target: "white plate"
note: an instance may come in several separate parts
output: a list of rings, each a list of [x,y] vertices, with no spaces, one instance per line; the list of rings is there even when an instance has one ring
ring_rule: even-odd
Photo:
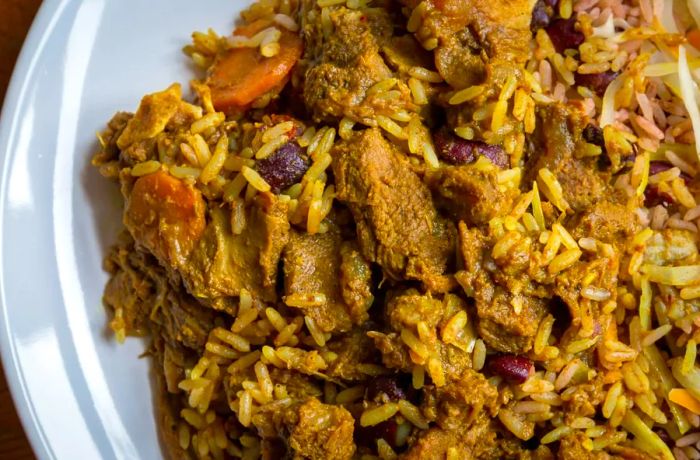
[[[42,5],[18,62],[7,97],[0,126],[0,151],[3,155],[0,182],[0,342],[6,375],[26,432],[39,459],[152,459],[160,457],[153,414],[148,359],[138,359],[144,344],[132,338],[120,347],[106,330],[106,312],[100,300],[106,277],[102,269],[102,258],[121,227],[117,187],[102,179],[88,162],[96,148],[96,134],[117,110],[135,110],[141,95],[162,89],[175,80],[186,86],[194,74],[180,48],[188,42],[191,31],[211,27],[220,32],[230,31],[245,0],[49,0]]]

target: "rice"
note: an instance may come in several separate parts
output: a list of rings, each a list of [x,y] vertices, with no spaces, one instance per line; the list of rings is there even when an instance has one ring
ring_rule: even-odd
[[[364,427],[376,425],[389,419],[399,411],[399,406],[395,403],[386,403],[377,407],[365,410],[360,417],[360,425]]]
[[[451,96],[448,102],[452,105],[457,105],[462,104],[473,99],[477,97],[483,93],[485,89],[483,86],[477,85],[475,86],[471,86],[456,92]]]

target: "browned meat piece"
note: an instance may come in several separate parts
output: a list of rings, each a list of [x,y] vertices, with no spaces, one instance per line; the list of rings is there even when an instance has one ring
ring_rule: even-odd
[[[413,36],[409,35],[393,36],[386,42],[382,48],[382,52],[387,62],[393,69],[402,74],[407,74],[412,67],[421,67],[428,68],[432,67],[432,55],[422,47],[420,45]]]
[[[523,305],[520,313],[515,315],[512,303],[513,296],[504,292],[497,290],[491,298],[487,288],[483,286],[476,291],[484,294],[481,298],[477,296],[477,311],[479,318],[478,330],[480,335],[488,345],[499,351],[513,353],[520,353],[528,351],[531,347],[536,333],[538,324],[547,312],[547,301],[533,297],[522,296]]]
[[[636,216],[633,212],[627,209],[625,205],[606,200],[594,203],[590,209],[577,216],[571,226],[574,230],[573,233],[574,237],[579,238],[586,236],[591,237],[606,243],[626,242],[628,238],[637,233],[640,227]]]
[[[262,283],[265,288],[274,288],[276,284],[278,267],[283,250],[289,240],[290,227],[287,214],[287,206],[280,203],[272,194],[261,194],[258,199],[258,205],[263,208],[263,212],[261,216],[262,222],[262,232],[257,236],[259,240],[260,250],[259,263],[262,269]]]
[[[164,130],[169,121],[174,117],[181,105],[181,88],[179,84],[174,84],[165,90],[144,96],[134,117],[130,119],[125,128],[117,140],[117,144],[120,149],[125,149],[132,144],[147,139],[152,138]]]
[[[339,378],[345,380],[363,380],[367,378],[367,374],[362,372],[358,365],[363,364],[376,364],[377,354],[372,341],[368,336],[365,329],[355,328],[351,332],[337,340],[333,340],[327,344],[328,349],[337,354],[337,358],[330,363],[326,374],[333,378]]]
[[[325,460],[348,460],[352,458],[356,450],[353,438],[353,434],[355,421],[351,414],[343,407],[323,404],[314,398],[310,398],[297,409],[296,413],[289,417],[290,432],[289,443],[295,452],[294,459]]]
[[[418,336],[418,323],[424,323],[431,336],[423,340],[431,356],[439,358],[446,381],[460,379],[465,370],[472,367],[471,354],[467,352],[467,345],[463,337],[452,337],[444,341],[438,340],[448,321],[456,314],[466,309],[464,302],[456,296],[447,294],[443,300],[427,295],[422,295],[412,289],[400,294],[395,294],[386,304],[386,315],[390,329],[385,333],[373,331],[368,334],[374,341],[375,347],[381,352],[383,364],[387,367],[397,369],[410,373],[416,364],[423,364],[415,354],[412,359],[401,337],[401,332],[405,329]]]
[[[598,170],[596,158],[578,158],[576,152],[583,146],[582,131],[586,125],[584,120],[562,105],[550,105],[539,110],[538,129],[532,137],[536,142],[525,167],[524,183],[532,183],[541,168],[548,168],[557,178],[563,189],[563,196],[574,211],[584,211],[594,204],[611,196],[613,192],[608,188],[609,174]]]
[[[112,276],[106,287],[103,300],[107,306],[114,310],[121,309],[121,316],[126,334],[142,336],[150,329],[157,328],[170,345],[181,344],[193,350],[202,351],[209,331],[213,326],[214,319],[213,312],[199,303],[186,292],[169,281],[166,271],[156,263],[153,257],[135,249],[133,239],[125,233],[120,239],[120,244],[113,248],[105,263],[107,269]]]
[[[380,9],[355,10],[341,9],[330,14],[334,32],[329,36],[324,38],[321,29],[306,28],[306,49],[305,60],[312,63],[306,70],[304,76],[303,97],[307,107],[316,120],[336,119],[345,116],[366,124],[374,124],[373,117],[378,110],[392,113],[411,104],[408,88],[403,84],[398,87],[402,92],[401,97],[391,101],[367,97],[367,90],[376,83],[392,76],[392,72],[379,52],[383,46],[389,45],[393,27],[387,11]]]
[[[211,300],[228,296],[238,296],[242,289],[247,289],[255,298],[267,301],[274,301],[276,297],[275,286],[277,265],[283,248],[289,236],[289,224],[285,217],[287,212],[287,204],[280,201],[272,194],[260,194],[249,212],[246,226],[241,234],[234,234],[231,229],[229,210],[217,207],[210,207],[210,221],[199,243],[193,252],[186,266],[180,272],[187,288],[196,297]]]
[[[341,257],[340,272],[340,287],[342,296],[352,320],[356,324],[363,324],[369,317],[367,311],[372,304],[374,297],[371,292],[371,267],[358,250],[357,246],[354,242],[350,243],[345,242],[341,247],[340,253]]]
[[[602,375],[599,375],[591,381],[585,384],[579,385],[569,399],[565,403],[565,408],[567,415],[572,420],[577,417],[593,417],[596,413],[596,408],[602,403],[606,396],[606,392],[603,387],[603,380]]]
[[[126,205],[124,212],[124,224],[138,243],[142,245],[159,259],[161,263],[176,268],[185,264],[191,252],[204,231],[205,223],[205,203],[199,190],[171,176],[162,170],[157,172],[138,178],[127,193],[125,186]]]
[[[394,297],[386,304],[386,314],[389,320],[390,326],[395,330],[400,332],[403,327],[415,328],[419,322],[425,322],[428,327],[433,328],[437,327],[444,318],[445,309],[443,303],[440,299],[421,295],[414,291],[410,290],[405,293]]]
[[[429,0],[425,2],[427,9],[416,35],[420,40],[427,40],[437,38],[438,45],[435,51],[435,65],[447,83],[453,87],[459,89],[472,85],[485,83],[490,87],[499,87],[509,73],[517,72],[530,56],[529,42],[531,38],[530,21],[534,2],[527,0],[477,0],[473,1],[453,0]],[[403,3],[414,9],[422,1],[418,0],[403,0]]]
[[[497,438],[497,429],[493,420],[498,407],[498,390],[490,385],[482,375],[468,368],[456,381],[441,388],[428,391],[424,398],[423,413],[435,422],[435,426],[422,433],[401,458],[413,460],[424,459],[445,459],[449,448],[457,448],[458,458],[503,458]]]
[[[370,290],[371,274],[369,265],[352,243],[343,243],[340,234],[334,229],[326,233],[313,235],[294,232],[284,254],[285,295],[322,293],[325,297],[325,303],[303,308],[305,314],[312,318],[320,328],[327,332],[341,332],[349,330],[352,324],[360,324],[368,319],[367,311],[371,305],[373,298]]]
[[[398,279],[405,277],[424,281],[444,273],[453,247],[451,228],[439,217],[431,199],[429,191],[395,147],[384,139],[378,129],[369,129],[355,135],[350,141],[338,143],[333,152],[333,168],[339,200],[348,205],[356,221],[358,238],[361,251],[368,260],[379,263],[387,275]]]
[[[472,225],[480,225],[487,224],[492,217],[507,215],[513,206],[513,201],[518,191],[510,189],[503,192],[499,187],[497,181],[498,170],[495,166],[492,170],[485,171],[469,165],[458,166],[444,167],[432,174],[426,176],[428,183],[435,193],[436,202],[439,207],[444,209],[457,220],[462,220]]]
[[[547,302],[527,291],[527,259],[521,264],[517,255],[508,258],[502,262],[504,272],[512,269],[514,273],[500,273],[498,267],[495,272],[486,269],[484,261],[490,257],[490,250],[484,237],[476,228],[469,229],[462,221],[459,226],[461,252],[464,262],[465,270],[457,274],[457,278],[467,293],[475,299],[478,318],[478,332],[488,345],[501,352],[521,354],[531,349],[538,324],[547,312]],[[520,304],[520,313],[515,313],[514,301]]]

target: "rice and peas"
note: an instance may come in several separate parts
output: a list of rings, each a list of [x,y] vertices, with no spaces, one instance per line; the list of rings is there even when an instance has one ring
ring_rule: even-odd
[[[583,275],[578,289],[581,316],[566,334],[554,330],[562,320],[549,313],[538,323],[526,364],[495,364],[501,356],[479,335],[473,310],[458,310],[439,330],[422,321],[400,331],[400,342],[414,363],[408,378],[415,391],[449,384],[440,349],[455,346],[470,356],[471,364],[506,401],[493,416],[517,440],[537,439],[544,450],[568,437],[576,440],[585,452],[629,455],[634,448],[655,458],[700,459],[700,371],[696,365],[700,325],[700,263],[697,249],[700,214],[697,183],[700,122],[696,71],[700,53],[682,39],[686,28],[697,26],[676,21],[671,2],[660,0],[562,0],[544,3],[559,21],[576,20],[579,41],[558,51],[562,37],[551,37],[546,26],[533,32],[532,53],[520,77],[509,76],[493,99],[473,111],[471,122],[451,128],[460,139],[501,145],[511,167],[496,171],[498,187],[518,194],[510,212],[491,218],[484,229],[492,259],[506,258],[527,241],[533,258],[554,280],[585,258],[604,264]],[[337,198],[330,168],[336,143],[350,139],[365,125],[381,128],[418,170],[438,170],[444,166],[421,109],[438,100],[449,106],[467,105],[487,90],[482,84],[452,90],[436,70],[417,66],[373,84],[366,92],[366,102],[378,108],[374,117],[358,120],[344,116],[335,124],[319,124],[282,116],[274,93],[254,101],[255,117],[229,117],[214,108],[209,87],[199,80],[192,83],[198,105],[182,102],[178,109],[193,120],[174,131],[161,128],[149,134],[156,155],[135,161],[124,170],[135,179],[162,171],[199,190],[209,203],[231,208],[231,232],[241,234],[247,225],[245,210],[259,194],[274,192],[286,205],[290,225],[310,234],[325,234]],[[297,313],[326,302],[324,292],[284,296],[284,305],[261,301],[242,289],[229,323],[212,325],[200,355],[177,385],[181,398],[176,441],[184,454],[200,458],[259,458],[266,449],[258,416],[295,407],[300,396],[274,377],[276,369],[292,370],[310,378],[307,394],[329,405],[361,407],[354,426],[373,427],[394,420],[402,429],[399,440],[380,437],[355,451],[362,459],[394,459],[435,422],[417,400],[403,397],[378,401],[366,397],[372,380],[396,372],[376,361],[356,365],[365,378],[345,382],[323,374],[339,356],[326,345],[337,338],[322,329],[311,316]],[[614,189],[625,198],[640,226],[632,239],[609,244],[586,235],[575,238],[576,231],[564,218],[571,210],[556,174],[542,167],[530,185],[523,182],[528,139],[538,128],[537,108],[563,103],[590,119],[596,139],[588,141],[584,155],[598,158],[615,151],[627,165],[614,177]],[[373,6],[371,1],[320,0],[304,7],[291,0],[267,0],[256,3],[242,14],[247,23],[266,17],[273,24],[252,36],[220,37],[212,31],[193,34],[193,44],[184,49],[198,66],[208,69],[223,50],[250,47],[268,59],[279,54],[281,29],[295,33],[319,25],[325,37],[333,35],[332,13],[340,9],[362,10]],[[293,140],[308,162],[283,189],[265,177],[263,164]],[[424,50],[434,51],[440,44],[421,24],[434,5],[418,1],[416,7],[402,9],[406,30],[415,34]],[[116,308],[111,325],[120,341],[130,332],[124,309]],[[570,409],[582,395],[594,394],[591,415],[583,416]],[[473,294],[456,289],[442,298],[446,311]],[[477,158],[474,167],[489,173],[495,167],[485,156]],[[180,99],[180,87],[174,86],[153,97]],[[100,137],[105,149],[116,130],[111,128]],[[456,445],[446,449],[446,458],[461,458]],[[520,315],[524,305],[513,297],[513,315]],[[553,224],[544,214],[547,207],[559,216]],[[113,164],[102,164],[103,173],[114,177]],[[508,366],[526,371],[514,380]],[[686,6],[695,20],[696,3]]]

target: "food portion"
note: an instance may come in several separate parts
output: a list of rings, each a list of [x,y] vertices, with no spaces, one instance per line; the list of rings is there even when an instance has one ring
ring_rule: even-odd
[[[526,459],[700,459],[700,370],[696,361],[700,336],[699,145],[697,4],[681,0],[260,0],[244,11],[233,33],[195,32],[185,52],[201,70],[187,97],[178,83],[143,98],[134,113],[117,113],[100,135],[101,148],[92,161],[103,176],[119,184],[124,200],[124,231],[105,260],[110,277],[104,296],[115,337],[147,336],[154,369],[158,427],[165,456],[178,459]]]

